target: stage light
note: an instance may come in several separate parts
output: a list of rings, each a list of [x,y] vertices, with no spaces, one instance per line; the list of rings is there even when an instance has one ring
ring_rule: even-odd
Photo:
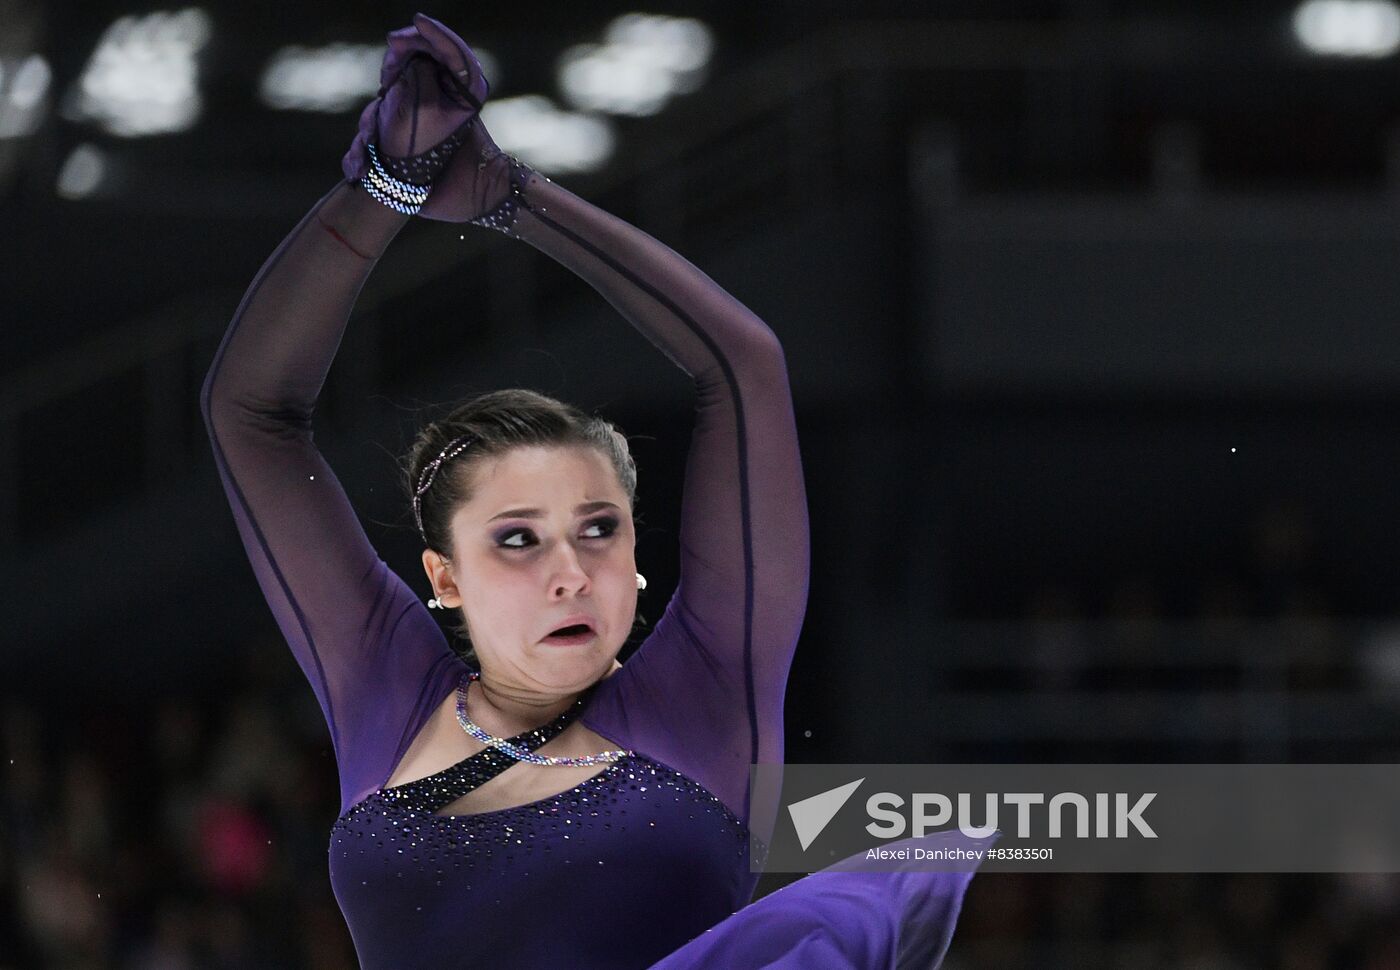
[[[43,119],[45,99],[51,80],[51,70],[47,62],[41,55],[31,54],[23,60],[7,79],[0,78],[0,139],[24,137],[36,129]]]
[[[260,83],[260,96],[263,102],[274,109],[312,111],[335,113],[356,109],[377,95],[380,83],[380,69],[385,50],[383,45],[336,43],[318,48],[310,48],[298,45],[285,47],[276,52],[265,67]],[[473,48],[493,89],[499,87],[500,77],[496,63],[489,53]]]
[[[197,85],[197,55],[212,34],[210,16],[200,8],[189,8],[180,11],[121,17],[106,30],[63,110],[67,118],[96,121],[109,133],[124,136],[142,136],[186,130],[194,125],[202,107]]]
[[[567,49],[560,57],[557,66],[558,83],[565,99],[576,109],[630,116],[646,116],[658,113],[673,96],[697,89],[714,48],[711,29],[698,20],[631,13],[613,20],[605,30],[604,43],[578,44]]]
[[[77,146],[69,155],[61,167],[56,186],[56,191],[59,196],[70,199],[81,199],[93,195],[105,177],[107,167],[105,158],[101,151],[91,144],[84,143]]]
[[[569,173],[595,171],[604,165],[615,149],[615,138],[609,125],[602,119],[561,110],[548,99],[539,95],[529,95],[501,100],[488,100],[482,110],[482,121],[499,148],[546,172]]]
[[[1400,7],[1390,0],[1309,0],[1297,8],[1293,20],[1294,32],[1301,45],[1310,52],[1321,55],[1376,58],[1388,56],[1400,48]]]
[[[275,109],[332,112],[346,111],[374,97],[379,87],[379,72],[384,53],[382,45],[363,45],[338,43],[319,48],[288,46],[276,52],[264,70],[260,84],[260,96],[264,103]]]

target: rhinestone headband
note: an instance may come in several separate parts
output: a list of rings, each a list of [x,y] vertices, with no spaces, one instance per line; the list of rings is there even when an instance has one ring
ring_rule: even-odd
[[[415,518],[420,533],[426,545],[427,540],[421,515],[422,498],[433,482],[439,469],[443,464],[459,454],[474,440],[471,434],[460,436],[448,443],[435,459],[427,464],[421,472],[413,499],[413,507]]]

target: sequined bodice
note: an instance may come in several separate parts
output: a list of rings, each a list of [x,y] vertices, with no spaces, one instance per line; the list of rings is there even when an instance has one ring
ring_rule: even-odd
[[[751,896],[756,877],[749,872],[747,828],[714,796],[687,777],[644,755],[636,754],[617,761],[570,790],[525,805],[463,816],[438,816],[427,806],[452,794],[443,789],[430,800],[391,789],[374,792],[335,822],[330,841],[331,880],[365,968],[506,966],[495,961],[510,953],[510,967],[558,966],[561,952],[578,956],[566,965],[593,968],[643,968],[742,907]]]
[[[365,968],[406,966],[405,940],[411,940],[413,966],[492,966],[508,952],[512,967],[558,966],[561,953],[571,953],[570,967],[644,968],[742,907],[751,896],[756,876],[749,872],[747,828],[719,799],[695,781],[648,756],[634,752],[564,792],[519,806],[465,815],[438,815],[440,810],[515,763],[513,759],[489,748],[422,780],[375,791],[336,820],[330,842],[331,880]],[[560,732],[583,710],[582,701],[549,724],[510,740],[534,751]]]

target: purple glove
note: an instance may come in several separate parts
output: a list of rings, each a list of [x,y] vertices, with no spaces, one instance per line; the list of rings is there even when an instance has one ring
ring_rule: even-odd
[[[451,222],[470,221],[492,210],[510,194],[510,158],[498,148],[480,120],[479,111],[490,89],[477,57],[459,36],[438,21],[419,12],[410,27],[388,33],[388,47],[382,67],[380,95],[366,106],[360,117],[357,133],[341,164],[346,178],[358,181],[370,168],[368,145],[374,145],[382,164],[393,177],[417,185],[433,185],[419,215]],[[447,165],[456,155],[458,164]]]

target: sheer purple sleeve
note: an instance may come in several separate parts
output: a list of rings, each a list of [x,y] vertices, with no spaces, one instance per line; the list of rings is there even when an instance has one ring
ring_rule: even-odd
[[[784,354],[776,335],[762,320],[698,268],[655,238],[525,168],[517,169],[517,190],[500,211],[480,220],[532,245],[581,276],[696,384],[695,417],[685,476],[679,543],[679,586],[644,644],[617,673],[603,682],[584,721],[604,736],[649,755],[698,780],[750,825],[748,765],[782,760],[784,689],[805,609],[809,578],[809,539],[805,490]]]
[[[322,199],[273,253],[252,282],[217,351],[202,388],[201,407],[221,480],[252,567],[280,628],[316,694],[328,724],[340,774],[342,811],[383,783],[459,664],[425,605],[373,550],[341,485],[312,440],[311,414],[361,286],[377,258],[405,220],[343,184]]]

